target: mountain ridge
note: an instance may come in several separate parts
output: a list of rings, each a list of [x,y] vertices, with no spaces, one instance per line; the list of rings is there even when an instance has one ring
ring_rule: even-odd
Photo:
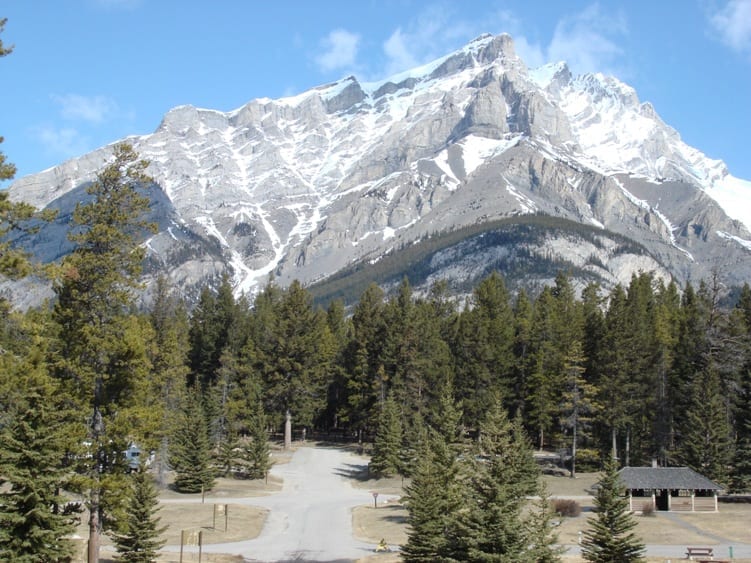
[[[252,293],[272,275],[285,284],[295,278],[310,284],[359,261],[375,260],[403,244],[415,244],[432,232],[529,213],[543,213],[608,229],[644,245],[668,274],[683,282],[702,278],[731,261],[730,283],[738,283],[751,272],[749,256],[751,215],[736,205],[731,218],[716,196],[734,189],[742,194],[751,184],[731,177],[722,162],[709,159],[685,143],[629,85],[600,74],[574,76],[563,62],[530,71],[515,53],[510,35],[483,36],[433,62],[378,82],[361,83],[353,76],[278,101],[260,97],[228,113],[182,105],[169,111],[153,133],[127,139],[149,164],[159,202],[153,209],[161,231],[145,243],[149,251],[148,280],[163,270],[179,285],[196,287],[230,269],[237,293]],[[10,187],[10,196],[39,206],[56,205],[95,176],[112,148],[104,147],[36,175],[20,179]],[[33,240],[20,241],[33,251]],[[42,252],[41,260],[56,259]],[[611,282],[623,277],[614,271]]]

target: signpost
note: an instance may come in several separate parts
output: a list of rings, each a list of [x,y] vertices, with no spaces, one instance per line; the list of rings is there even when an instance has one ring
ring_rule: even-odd
[[[183,562],[184,545],[192,546],[198,546],[198,563],[201,563],[202,551],[202,531],[194,530],[182,530],[181,534],[180,557],[179,562]]]
[[[213,521],[213,529],[216,530],[217,515],[224,515],[224,531],[226,534],[228,527],[228,504],[214,504]]]
[[[374,500],[374,508],[378,509],[377,508],[377,500],[379,493],[377,492],[372,492],[372,493]]]

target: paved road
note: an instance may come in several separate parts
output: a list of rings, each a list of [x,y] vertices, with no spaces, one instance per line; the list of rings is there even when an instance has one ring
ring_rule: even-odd
[[[247,561],[275,562],[286,561],[351,561],[373,553],[375,545],[355,540],[352,536],[352,507],[372,503],[372,495],[367,491],[354,489],[344,476],[366,464],[365,459],[338,448],[314,448],[304,447],[297,450],[289,463],[272,467],[271,473],[284,480],[281,492],[264,497],[236,498],[222,498],[220,502],[259,506],[271,510],[260,536],[254,540],[204,545],[203,553],[241,554]],[[175,546],[167,546],[164,550],[175,551]]]

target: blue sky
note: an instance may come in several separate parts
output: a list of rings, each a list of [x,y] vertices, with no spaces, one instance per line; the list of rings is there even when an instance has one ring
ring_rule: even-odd
[[[614,75],[636,88],[641,100],[651,102],[665,122],[677,129],[685,141],[713,158],[724,159],[733,175],[751,180],[751,0],[632,0],[627,2],[478,0],[445,1],[377,0],[275,0],[6,0],[0,8],[0,16],[9,18],[1,37],[5,45],[15,45],[14,53],[0,60],[0,133],[6,140],[0,148],[18,168],[17,177],[34,173],[128,135],[152,133],[170,108],[184,103],[228,112],[258,97],[282,98],[353,73],[362,80],[379,80],[452,51],[482,33],[511,33],[517,51],[530,67],[566,59],[574,72],[598,71]]]

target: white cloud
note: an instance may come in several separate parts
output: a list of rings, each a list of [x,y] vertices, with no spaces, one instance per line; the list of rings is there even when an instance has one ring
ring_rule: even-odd
[[[439,3],[425,8],[414,21],[410,22],[407,27],[398,27],[383,44],[383,52],[386,58],[385,68],[381,71],[387,75],[395,74],[422,64],[445,54],[447,45],[452,45],[458,42],[465,42],[466,38],[481,34],[476,25],[452,16],[454,7],[450,4]]]
[[[549,62],[566,61],[574,73],[593,72],[615,73],[616,67],[623,52],[616,42],[617,38],[628,34],[625,17],[620,13],[614,15],[603,13],[598,4],[592,4],[577,15],[562,18],[557,24],[546,54]]]
[[[747,53],[751,54],[751,0],[730,0],[724,7],[710,17],[710,23],[712,27],[719,35],[721,41],[734,50],[743,53]]]
[[[110,98],[103,96],[88,97],[75,94],[61,95],[52,95],[53,101],[57,103],[61,108],[61,114],[65,119],[72,120],[82,120],[91,123],[100,124],[116,116],[119,110],[116,102]]]
[[[77,156],[84,153],[89,150],[88,141],[76,128],[56,128],[49,126],[36,127],[32,132],[33,136],[42,144],[47,152],[67,158]]]
[[[414,67],[419,65],[418,59],[416,61],[415,55],[408,46],[409,42],[400,28],[396,29],[383,45],[384,52],[388,59],[388,67],[387,72],[389,74]]]
[[[361,36],[343,29],[337,29],[330,32],[328,36],[322,41],[323,46],[325,50],[314,59],[322,71],[328,72],[329,71],[350,68],[355,65]]]

